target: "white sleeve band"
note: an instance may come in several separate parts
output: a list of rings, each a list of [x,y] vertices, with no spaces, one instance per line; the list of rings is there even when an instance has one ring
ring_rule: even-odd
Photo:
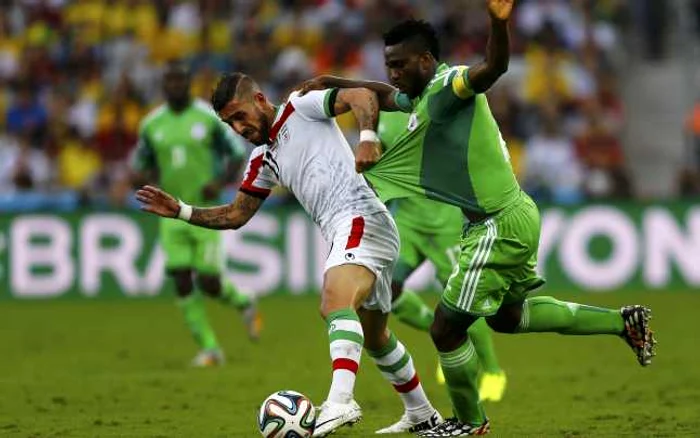
[[[374,130],[362,130],[360,133],[360,141],[363,142],[367,141],[376,143],[380,142],[380,140],[377,134]]]
[[[187,204],[180,200],[179,199],[179,203],[180,209],[177,218],[184,221],[189,222],[190,219],[192,215],[193,208],[192,206]]]

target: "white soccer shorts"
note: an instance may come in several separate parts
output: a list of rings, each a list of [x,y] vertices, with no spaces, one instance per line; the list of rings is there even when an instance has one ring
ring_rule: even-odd
[[[391,285],[393,272],[399,255],[399,236],[395,223],[388,212],[380,212],[374,214],[351,217],[340,221],[336,226],[331,248],[325,266],[325,271],[337,266],[352,264],[364,266],[375,274],[376,278],[373,290],[362,306],[370,310],[380,310],[384,313],[391,313],[392,292]]]

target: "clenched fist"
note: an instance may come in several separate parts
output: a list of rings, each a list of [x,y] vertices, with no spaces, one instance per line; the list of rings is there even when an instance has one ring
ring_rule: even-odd
[[[487,0],[487,4],[489,13],[493,19],[501,21],[505,21],[509,19],[511,15],[514,4],[514,0]]]
[[[379,142],[371,141],[361,141],[357,147],[355,157],[356,172],[361,173],[368,170],[376,164],[381,157],[381,145]]]

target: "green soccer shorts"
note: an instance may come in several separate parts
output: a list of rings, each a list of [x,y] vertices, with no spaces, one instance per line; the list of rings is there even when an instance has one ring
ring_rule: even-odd
[[[219,275],[222,269],[221,232],[217,230],[211,230],[194,226],[179,220],[161,219],[159,230],[160,242],[166,257],[166,269],[170,271],[180,269],[191,269],[199,273],[210,275]]]
[[[393,282],[404,283],[413,272],[427,259],[433,264],[436,270],[436,276],[443,286],[453,271],[453,267],[457,262],[460,251],[459,246],[460,234],[458,229],[453,232],[437,233],[428,233],[417,230],[409,225],[397,221],[397,227],[399,231],[400,243],[399,258],[393,276]]]
[[[545,281],[536,273],[537,255],[540,233],[540,218],[538,209],[530,197],[523,193],[520,199],[486,220],[469,225],[462,236],[459,262],[455,267],[449,279],[441,300],[444,306],[453,311],[478,316],[487,316],[495,314],[501,305],[520,302],[524,300],[529,292],[543,285]]]

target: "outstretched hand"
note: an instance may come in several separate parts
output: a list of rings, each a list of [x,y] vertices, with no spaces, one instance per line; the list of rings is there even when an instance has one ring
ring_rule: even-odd
[[[509,19],[511,15],[513,8],[515,0],[487,0],[488,11],[492,18],[501,21],[505,21]]]
[[[177,218],[180,208],[179,202],[172,196],[166,192],[154,186],[147,185],[144,186],[136,192],[136,199],[142,203],[141,210],[168,218]]]

